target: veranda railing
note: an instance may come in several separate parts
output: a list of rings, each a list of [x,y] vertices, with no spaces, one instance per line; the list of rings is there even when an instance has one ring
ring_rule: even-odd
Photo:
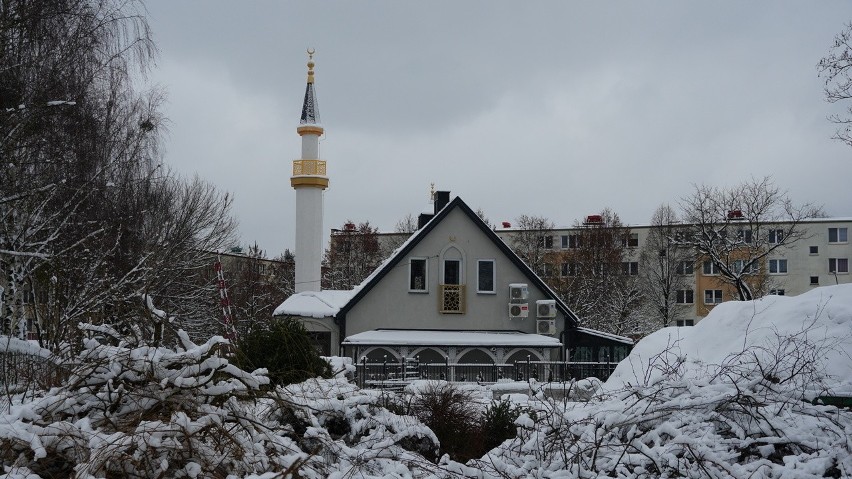
[[[523,360],[510,363],[452,363],[448,361],[435,363],[421,363],[415,358],[404,358],[399,361],[370,362],[364,357],[356,366],[356,376],[358,384],[363,387],[392,387],[406,384],[416,379],[425,379],[444,380],[452,382],[473,382],[481,384],[491,384],[502,381],[525,381],[531,379],[541,382],[559,382],[594,377],[606,381],[618,363],[606,362],[572,362]]]

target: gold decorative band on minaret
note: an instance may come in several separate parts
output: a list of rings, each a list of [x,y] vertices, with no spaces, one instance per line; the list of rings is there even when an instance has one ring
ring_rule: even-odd
[[[320,137],[324,133],[324,129],[320,126],[315,124],[304,124],[297,127],[297,133],[301,136],[308,134],[314,134]]]

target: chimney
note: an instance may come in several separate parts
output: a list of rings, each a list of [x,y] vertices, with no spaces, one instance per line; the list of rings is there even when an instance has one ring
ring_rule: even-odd
[[[450,191],[438,191],[435,193],[434,208],[434,214],[436,214],[448,204],[450,200]]]
[[[418,217],[418,229],[420,229],[424,227],[434,216],[435,215],[425,213],[421,213]]]

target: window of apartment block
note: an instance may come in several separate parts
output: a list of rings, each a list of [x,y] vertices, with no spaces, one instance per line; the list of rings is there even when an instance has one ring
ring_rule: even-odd
[[[676,304],[694,304],[694,291],[691,289],[687,289],[685,290],[676,290]]]
[[[738,274],[753,274],[757,272],[756,264],[750,262],[745,260],[735,260],[730,266],[731,270]]]
[[[553,265],[550,263],[544,263],[542,266],[542,277],[549,278],[553,277]]]
[[[819,285],[819,276],[810,276],[810,285]]]
[[[625,235],[622,239],[622,246],[628,248],[634,248],[638,247],[639,242],[638,237],[638,233],[632,233]]]
[[[428,284],[427,280],[428,276],[428,263],[427,258],[411,258],[409,265],[409,292],[428,292]]]
[[[771,259],[768,261],[769,271],[770,274],[787,274],[787,259]]]
[[[638,262],[622,262],[622,273],[626,275],[638,275]]]
[[[752,231],[749,229],[739,229],[737,232],[737,237],[738,241],[741,241],[747,244],[752,244]]]
[[[568,276],[572,276],[576,274],[576,264],[568,262],[565,262],[560,265],[561,270],[560,272],[562,277]]]
[[[819,253],[819,247],[817,246],[810,246],[809,249],[809,254],[812,255],[818,255]]]
[[[694,272],[694,265],[693,261],[680,261],[676,267],[676,274],[681,275],[692,275]]]
[[[721,289],[716,289],[712,290],[704,290],[704,304],[718,304],[723,302],[722,290]]]
[[[829,273],[840,274],[844,274],[849,272],[848,258],[829,258]]]
[[[477,260],[477,293],[495,293],[496,274],[495,261],[493,260]]]
[[[547,249],[552,249],[553,247],[553,236],[549,235],[538,236],[538,246]]]
[[[710,260],[703,261],[702,269],[704,275],[718,275],[718,269],[716,265]]]
[[[694,326],[694,320],[690,319],[685,319],[687,320],[676,320],[676,325],[679,327],[683,327]]]
[[[566,250],[569,246],[569,236],[567,235],[561,235],[560,239],[561,241],[561,248]]]
[[[771,295],[785,296],[785,290],[783,289],[771,289],[769,292],[770,296]]]
[[[848,232],[846,226],[841,228],[828,228],[828,243],[844,243],[848,242]]]
[[[578,234],[570,234],[572,235],[568,235],[568,246],[569,248],[574,249],[582,247],[582,236]]]
[[[774,229],[769,231],[768,242],[771,244],[778,244],[782,242],[784,237],[784,230],[780,229]]]

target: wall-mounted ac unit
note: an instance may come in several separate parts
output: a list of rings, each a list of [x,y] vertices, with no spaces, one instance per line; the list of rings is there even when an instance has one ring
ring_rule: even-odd
[[[528,303],[511,303],[508,305],[509,319],[520,318],[527,318],[529,311]]]
[[[555,318],[557,312],[555,300],[537,300],[536,303],[536,316],[539,318]]]
[[[520,301],[528,299],[528,285],[524,283],[513,283],[509,285],[510,291],[510,299],[513,301]]]
[[[547,335],[556,335],[556,321],[552,319],[548,320],[542,320],[537,320],[537,325],[536,330],[538,334]]]

